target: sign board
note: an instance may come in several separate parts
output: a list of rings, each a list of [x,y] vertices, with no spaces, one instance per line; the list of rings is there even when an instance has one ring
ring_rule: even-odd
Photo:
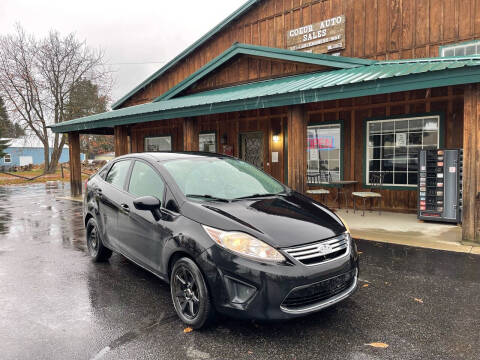
[[[407,133],[397,133],[396,136],[396,147],[405,147],[407,144]]]
[[[287,47],[291,50],[301,50],[316,53],[322,53],[335,52],[345,48],[345,15],[341,15],[336,17],[324,20],[320,22],[287,31]]]
[[[309,138],[308,141],[308,148],[311,149],[326,149],[330,150],[335,148],[335,140],[334,136],[318,136],[320,137],[313,138]]]
[[[279,153],[277,152],[272,152],[272,163],[278,163],[279,161]]]

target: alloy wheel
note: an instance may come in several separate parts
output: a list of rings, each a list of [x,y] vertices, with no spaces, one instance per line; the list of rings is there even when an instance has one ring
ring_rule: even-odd
[[[198,315],[200,307],[200,301],[198,285],[191,271],[186,266],[182,266],[177,269],[174,278],[174,290],[175,298],[178,304],[180,311],[185,318],[192,320]]]
[[[97,230],[95,226],[93,226],[90,231],[89,233],[88,240],[89,249],[92,256],[95,256],[98,251],[99,243],[97,232]]]

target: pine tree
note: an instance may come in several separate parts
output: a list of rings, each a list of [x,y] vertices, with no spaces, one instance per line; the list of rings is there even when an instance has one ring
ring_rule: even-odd
[[[9,146],[8,141],[9,140],[1,140],[2,138],[2,131],[0,128],[0,157],[4,157],[5,155],[5,154],[4,150]]]
[[[25,135],[24,129],[18,124],[10,121],[6,109],[4,101],[0,96],[0,131],[2,131],[3,137],[8,138],[17,138]]]

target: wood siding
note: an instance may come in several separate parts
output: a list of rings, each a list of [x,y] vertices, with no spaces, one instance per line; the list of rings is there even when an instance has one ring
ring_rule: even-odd
[[[186,94],[190,94],[233,85],[237,85],[251,82],[298,74],[308,73],[316,71],[325,71],[331,69],[321,66],[301,63],[277,61],[270,59],[242,55],[223,65],[223,66],[199,81],[193,86],[185,91]]]
[[[193,73],[227,49],[235,42],[282,48],[286,48],[286,30],[317,22],[337,15],[346,14],[346,48],[340,54],[347,56],[377,59],[388,59],[411,58],[437,56],[441,45],[471,40],[480,37],[480,0],[315,0],[264,0],[234,22],[222,32],[213,37],[143,90],[134,95],[121,106],[125,107],[151,101]]]
[[[132,152],[144,152],[145,148],[144,141],[145,137],[166,136],[171,136],[172,142],[172,151],[183,151],[183,125],[184,127],[183,119],[173,119],[163,121],[146,123],[134,125],[130,128],[131,140],[131,146]]]
[[[282,182],[293,181],[292,185],[305,190],[306,162],[306,125],[342,120],[344,124],[343,165],[345,180],[355,180],[359,182],[355,187],[356,191],[368,190],[363,188],[363,170],[365,165],[363,157],[365,144],[364,131],[364,121],[373,118],[388,118],[396,116],[413,116],[426,113],[440,113],[443,117],[443,133],[446,148],[463,148],[463,135],[464,87],[458,86],[420,90],[310,104],[295,108],[294,112],[285,107],[197,117],[188,124],[191,133],[196,134],[191,144],[187,144],[188,149],[198,150],[198,132],[215,132],[217,141],[217,152],[223,153],[223,145],[232,146],[234,156],[239,156],[239,134],[249,132],[262,132],[264,136],[264,170]],[[143,140],[147,136],[172,135],[173,150],[179,151],[183,150],[184,128],[185,124],[183,119],[177,119],[136,125],[131,128],[133,151],[144,152]],[[407,190],[381,190],[382,196],[382,208],[397,211],[415,211],[417,204],[417,189]],[[279,152],[279,163],[271,163],[271,152]],[[328,199],[331,205],[337,191],[333,190]],[[280,141],[275,143],[273,139],[273,134],[280,134]],[[305,125],[301,131],[300,118],[305,120]],[[288,143],[288,152],[284,151],[286,139]],[[303,141],[298,135],[303,132]],[[352,205],[350,197],[348,205]]]
[[[354,187],[355,191],[369,191],[362,186],[363,180],[363,171],[365,166],[364,155],[365,140],[364,125],[365,120],[374,118],[385,119],[397,116],[413,116],[426,113],[440,113],[443,117],[443,127],[445,147],[453,149],[463,147],[463,87],[443,87],[445,88],[428,89],[409,92],[404,92],[319,103],[309,104],[307,108],[310,122],[316,124],[325,121],[335,121],[342,120],[344,124],[344,158],[343,163],[345,180],[355,180],[360,182]],[[417,190],[391,190],[380,190],[382,197],[382,207],[389,210],[412,211],[417,208]],[[332,202],[335,194],[335,189],[329,197]]]

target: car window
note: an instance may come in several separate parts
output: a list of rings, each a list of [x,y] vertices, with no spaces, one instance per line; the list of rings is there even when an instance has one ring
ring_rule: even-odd
[[[133,169],[130,181],[129,188],[129,192],[136,197],[149,196],[153,196],[163,201],[164,188],[165,188],[164,184],[161,178],[153,168],[141,161],[136,161]]]
[[[98,176],[100,176],[104,181],[105,179],[109,169],[109,165],[108,164],[106,165],[98,172]]]
[[[225,159],[213,158],[202,158],[198,159],[186,159],[174,160],[164,163],[163,165],[173,178],[183,193],[187,196],[199,196],[206,195],[219,198],[228,199],[234,199],[253,195],[276,194],[283,192],[286,189],[277,181],[248,163],[230,158]]]
[[[131,162],[130,160],[126,161],[120,161],[115,163],[111,168],[105,180],[107,182],[121,189],[123,189],[128,172]]]

